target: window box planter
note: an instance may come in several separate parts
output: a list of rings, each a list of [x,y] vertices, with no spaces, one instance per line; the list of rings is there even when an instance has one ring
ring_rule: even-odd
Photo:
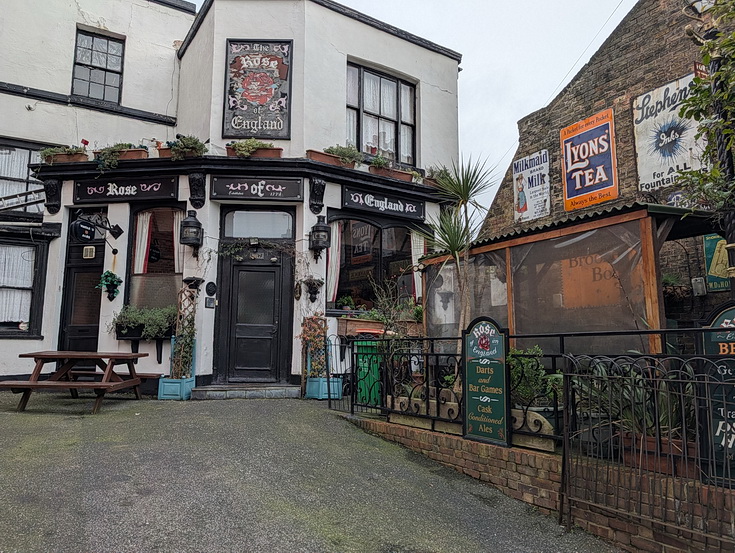
[[[342,336],[357,336],[360,334],[372,334],[381,335],[386,331],[383,323],[379,321],[342,317],[337,319],[338,325],[338,334]]]
[[[148,158],[148,151],[144,149],[140,148],[133,148],[120,151],[118,161],[133,160],[145,159]],[[100,152],[101,151],[94,151],[95,160]]]
[[[257,158],[265,158],[278,159],[282,158],[283,148],[258,148],[249,155],[244,157]],[[229,146],[226,146],[227,153],[228,157],[239,157],[233,148]]]
[[[338,156],[330,154],[315,150],[307,150],[306,153],[308,159],[319,162],[337,166],[342,167],[353,169],[355,168],[355,162],[348,163],[344,163]]]
[[[157,149],[158,151],[158,157],[161,158],[171,158],[171,148],[169,147],[162,147]]]
[[[85,153],[79,153],[75,154],[54,154],[50,156],[46,156],[43,161],[48,164],[62,163],[85,162],[89,161],[88,155]]]
[[[370,166],[369,169],[370,173],[385,177],[391,178],[407,182],[412,182],[413,178],[411,173],[395,169],[385,168],[381,168]]]
[[[343,378],[334,376],[336,377],[330,377],[328,383],[326,377],[308,377],[306,383],[305,399],[328,399],[330,394],[332,399],[342,399],[342,390]]]

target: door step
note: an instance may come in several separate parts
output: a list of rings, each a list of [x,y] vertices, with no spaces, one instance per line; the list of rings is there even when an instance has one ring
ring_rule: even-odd
[[[214,385],[195,387],[192,391],[191,399],[202,400],[245,399],[276,399],[297,398],[301,398],[301,390],[300,386],[294,385],[272,384],[241,384],[237,385]]]

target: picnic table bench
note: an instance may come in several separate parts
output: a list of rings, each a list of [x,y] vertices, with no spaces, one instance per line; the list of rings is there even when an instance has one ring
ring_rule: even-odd
[[[92,413],[96,414],[99,410],[105,393],[132,387],[137,400],[141,398],[139,387],[142,378],[135,370],[135,360],[149,355],[147,353],[113,352],[46,351],[45,351],[20,354],[19,358],[34,358],[35,366],[29,380],[10,380],[0,381],[0,389],[9,389],[13,392],[22,394],[17,410],[24,411],[33,390],[42,389],[69,389],[73,398],[77,398],[79,389],[94,390],[97,396]],[[102,372],[73,370],[80,361],[92,361]],[[58,363],[61,365],[45,380],[39,380],[45,363]],[[77,379],[83,372],[90,376],[94,375],[94,381]],[[121,373],[114,370],[117,365],[126,365],[128,373]],[[146,374],[146,377],[159,376]],[[100,380],[95,379],[99,376]]]

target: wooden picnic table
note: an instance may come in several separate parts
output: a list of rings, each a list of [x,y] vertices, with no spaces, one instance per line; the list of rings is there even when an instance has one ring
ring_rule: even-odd
[[[93,389],[97,396],[92,413],[96,414],[99,410],[105,393],[132,387],[137,399],[141,399],[139,387],[141,380],[135,369],[135,360],[148,356],[148,353],[114,352],[52,351],[43,351],[19,354],[19,358],[34,358],[35,366],[29,380],[12,380],[0,381],[0,389],[10,389],[15,393],[22,393],[17,410],[24,412],[32,391],[38,389],[69,389],[73,398],[77,398],[79,389]],[[43,367],[47,363],[59,363],[60,365],[55,372],[51,373],[47,380],[39,380]],[[80,361],[92,361],[102,372],[96,370],[72,370]],[[127,367],[128,375],[115,370],[116,365],[123,365]],[[88,380],[78,380],[79,376],[84,374],[95,377],[92,381]]]

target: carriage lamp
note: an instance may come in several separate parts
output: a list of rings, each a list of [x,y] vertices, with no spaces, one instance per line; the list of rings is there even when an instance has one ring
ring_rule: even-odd
[[[182,245],[192,246],[194,251],[193,256],[198,258],[198,252],[199,248],[203,243],[203,227],[201,223],[196,217],[196,211],[189,209],[187,217],[182,220],[180,226],[180,238],[179,240]]]
[[[325,221],[325,216],[321,215],[317,217],[317,223],[313,225],[309,234],[309,248],[313,253],[316,260],[320,259],[321,252],[330,246],[331,234],[330,226]]]

